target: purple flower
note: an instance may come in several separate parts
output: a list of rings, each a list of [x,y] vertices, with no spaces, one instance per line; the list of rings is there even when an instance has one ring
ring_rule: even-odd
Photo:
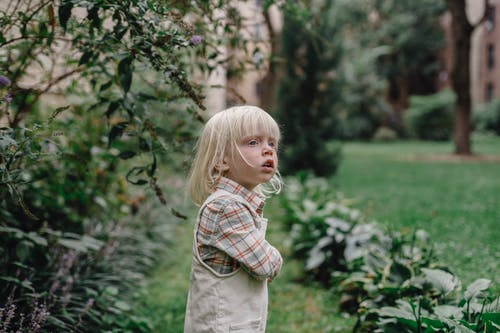
[[[12,101],[13,97],[12,93],[8,92],[5,97],[5,101],[9,103]]]
[[[193,35],[190,40],[193,45],[197,45],[201,43],[202,41],[202,37],[199,35]]]
[[[11,83],[10,79],[5,76],[1,75],[0,76],[0,85],[7,86],[9,86]]]
[[[83,312],[88,312],[88,311],[93,305],[95,300],[93,299],[95,298],[92,298],[88,299],[85,305]]]

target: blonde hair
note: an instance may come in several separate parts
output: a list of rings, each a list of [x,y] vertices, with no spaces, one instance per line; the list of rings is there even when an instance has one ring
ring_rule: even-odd
[[[258,133],[262,133],[267,136],[274,138],[278,142],[280,138],[280,132],[279,127],[275,120],[266,112],[258,107],[245,105],[241,106],[232,107],[217,113],[208,120],[203,129],[196,145],[196,153],[192,164],[189,182],[189,192],[193,200],[197,205],[201,205],[206,198],[213,192],[219,180],[224,175],[219,167],[223,161],[224,157],[235,154],[238,150],[237,143],[244,137]],[[281,190],[282,181],[278,171],[269,182],[267,187],[258,186],[255,190],[262,194],[278,193]]]

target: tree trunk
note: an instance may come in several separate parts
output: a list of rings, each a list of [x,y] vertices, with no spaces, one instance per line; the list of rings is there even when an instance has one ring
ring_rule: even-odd
[[[260,94],[260,106],[265,110],[269,112],[271,111],[274,105],[274,101],[275,89],[277,81],[277,77],[276,62],[275,58],[279,51],[279,39],[273,26],[271,20],[268,10],[264,10],[263,13],[269,36],[269,40],[270,52],[269,59],[268,70],[266,74],[260,83],[261,87]]]
[[[452,28],[454,49],[453,60],[453,65],[451,74],[452,82],[452,86],[457,96],[455,115],[455,125],[454,134],[455,154],[467,155],[471,154],[470,138],[471,106],[470,83],[470,60],[471,36],[474,28],[470,23],[466,14],[466,0],[446,0],[447,7],[452,16]]]

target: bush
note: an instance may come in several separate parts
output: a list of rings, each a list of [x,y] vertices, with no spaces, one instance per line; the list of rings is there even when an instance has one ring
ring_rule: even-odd
[[[373,137],[374,142],[375,141],[383,141],[385,142],[394,141],[398,139],[398,135],[396,131],[388,127],[382,126],[378,128]]]
[[[435,94],[423,96],[410,96],[410,105],[404,115],[404,122],[407,130],[410,136],[423,140],[440,141],[450,140],[453,131],[454,117],[453,119],[454,105],[456,98],[454,93],[450,90],[443,90]]]
[[[336,13],[333,2],[312,1],[322,6],[322,10],[303,11],[308,16],[298,17],[291,12],[285,11],[283,27],[281,35],[281,51],[280,56],[284,59],[282,75],[277,85],[277,93],[274,114],[278,122],[283,125],[283,144],[285,150],[281,157],[281,169],[283,173],[288,175],[305,170],[314,172],[318,176],[329,176],[335,173],[339,160],[339,148],[332,140],[336,139],[336,105],[339,100],[340,88],[340,81],[335,72],[340,60],[341,50],[341,36],[338,21],[331,17]],[[308,28],[302,20],[318,23]],[[329,35],[329,40],[318,37],[324,34]]]
[[[139,208],[150,203],[143,194],[136,194],[129,184],[148,186],[163,205],[167,201],[157,181],[158,165],[166,165],[182,169],[178,153],[191,146],[195,124],[203,119],[199,111],[204,110],[202,88],[189,74],[211,72],[218,66],[242,67],[247,60],[218,59],[218,49],[230,40],[233,47],[247,51],[245,39],[238,35],[243,21],[237,10],[225,0],[210,5],[203,1],[182,2],[122,1],[107,2],[95,1],[62,0],[58,1],[17,2],[13,5],[0,6],[0,130],[0,332],[150,332],[151,328],[146,319],[128,316],[136,289],[152,265],[172,223],[167,216],[174,216],[162,210],[162,218],[154,220]],[[233,14],[222,22],[216,15],[221,7]]]
[[[490,102],[491,103],[481,105],[477,107],[473,114],[473,123],[475,129],[481,131],[492,132],[496,134],[496,135],[500,135],[500,100],[497,99]]]
[[[167,224],[164,220],[154,220],[146,216],[150,210],[142,211],[139,207],[146,199],[141,195],[134,195],[122,174],[116,169],[121,153],[116,148],[108,149],[107,126],[88,113],[75,111],[72,117],[43,126],[0,130],[0,161],[0,165],[5,186],[0,187],[0,286],[0,298],[3,302],[0,312],[0,331],[88,332],[128,326],[135,332],[148,332],[148,325],[144,318],[121,320],[132,307],[133,297],[147,270],[151,269],[157,254],[166,240],[167,233],[158,231]],[[46,139],[55,128],[71,128],[71,131],[59,132],[50,140]],[[132,329],[137,324],[143,328]]]
[[[413,234],[386,230],[374,222],[367,223],[358,210],[346,206],[349,202],[339,193],[332,191],[325,179],[312,178],[302,175],[296,179],[287,179],[289,185],[281,201],[286,212],[291,247],[293,255],[304,260],[304,271],[314,279],[341,292],[340,311],[355,313],[359,317],[353,332],[495,332],[500,326],[500,298],[488,294],[490,281],[485,279],[478,279],[468,287],[464,294],[460,293],[461,281],[445,267],[437,264],[433,249],[425,231],[417,229]]]

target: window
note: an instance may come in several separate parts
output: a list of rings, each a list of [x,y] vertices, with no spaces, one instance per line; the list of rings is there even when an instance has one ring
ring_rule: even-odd
[[[494,66],[495,51],[494,44],[491,44],[491,43],[487,45],[487,67],[488,69],[492,69]]]
[[[489,31],[493,30],[495,26],[496,13],[495,9],[496,10],[495,6],[491,5],[488,5],[486,16],[486,27],[488,31]]]
[[[493,83],[489,82],[488,82],[486,86],[485,97],[486,102],[490,102],[494,97],[494,87]]]

